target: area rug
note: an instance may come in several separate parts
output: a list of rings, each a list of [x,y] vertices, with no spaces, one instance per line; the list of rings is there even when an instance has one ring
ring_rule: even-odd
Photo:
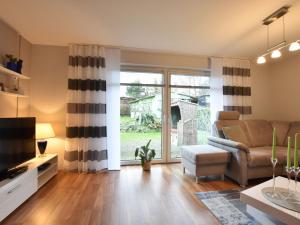
[[[214,215],[219,221],[223,225],[262,225],[249,214],[247,212],[246,208],[246,204],[240,201],[240,190],[228,190],[224,191],[200,192],[195,194],[206,206]],[[283,224],[277,222],[275,220],[273,224]]]

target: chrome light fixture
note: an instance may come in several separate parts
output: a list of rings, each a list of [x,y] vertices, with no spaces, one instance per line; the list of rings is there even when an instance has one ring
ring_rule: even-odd
[[[288,11],[290,7],[291,6],[284,6],[279,9],[270,15],[262,21],[262,24],[267,26],[267,48],[266,53],[263,54],[257,58],[257,64],[262,64],[266,63],[266,56],[270,54],[270,57],[274,59],[279,58],[282,56],[281,50],[288,47],[289,51],[293,52],[294,51],[300,50],[300,45],[299,40],[296,41],[291,43],[287,43],[285,37],[285,25],[284,16]],[[281,17],[282,17],[282,41],[274,46],[270,47],[269,44],[269,25]]]

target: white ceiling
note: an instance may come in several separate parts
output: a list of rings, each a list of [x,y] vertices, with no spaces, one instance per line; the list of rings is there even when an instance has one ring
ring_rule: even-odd
[[[289,4],[293,6],[285,17],[287,40],[300,39],[300,0],[294,0],[118,0],[12,0],[0,2],[0,15],[2,19],[22,34],[26,39],[35,44],[58,45],[66,45],[70,43],[89,43],[132,48],[150,49],[155,51],[172,52],[212,56],[254,57],[264,51],[266,47],[266,28],[261,25],[261,20],[285,4]],[[281,36],[281,27],[279,21],[271,25],[271,37],[278,40]]]

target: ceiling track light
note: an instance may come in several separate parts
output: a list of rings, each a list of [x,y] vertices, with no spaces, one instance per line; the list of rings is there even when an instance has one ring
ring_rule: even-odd
[[[265,56],[261,56],[257,58],[257,64],[262,64],[266,63],[266,59]]]
[[[281,57],[281,53],[280,50],[276,49],[277,50],[272,51],[271,56],[271,58],[277,58]]]
[[[300,45],[298,40],[290,44],[289,49],[289,51],[293,52],[294,51],[300,50]]]
[[[274,12],[263,20],[262,24],[267,26],[267,49],[265,54],[263,54],[257,58],[257,64],[262,64],[266,63],[266,56],[270,54],[271,58],[275,58],[274,59],[278,58],[282,56],[281,49],[288,47],[289,51],[293,52],[294,51],[300,50],[300,41],[298,40],[291,43],[287,43],[285,37],[285,26],[284,15],[289,12],[288,11],[290,7],[291,6],[284,6]],[[281,17],[282,17],[282,42],[273,46],[274,47],[269,47],[269,25]]]

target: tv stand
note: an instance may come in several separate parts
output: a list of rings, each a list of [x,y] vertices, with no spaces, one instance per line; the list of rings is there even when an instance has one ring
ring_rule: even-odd
[[[14,177],[0,181],[0,222],[11,213],[19,206],[29,198],[35,193],[53,177],[57,174],[58,162],[58,158],[57,154],[48,154],[43,157],[37,157],[22,164],[15,168],[17,172],[13,173]]]
[[[17,167],[12,169],[8,171],[7,176],[8,178],[12,179],[25,172],[28,170],[28,166],[19,166],[21,167]]]

